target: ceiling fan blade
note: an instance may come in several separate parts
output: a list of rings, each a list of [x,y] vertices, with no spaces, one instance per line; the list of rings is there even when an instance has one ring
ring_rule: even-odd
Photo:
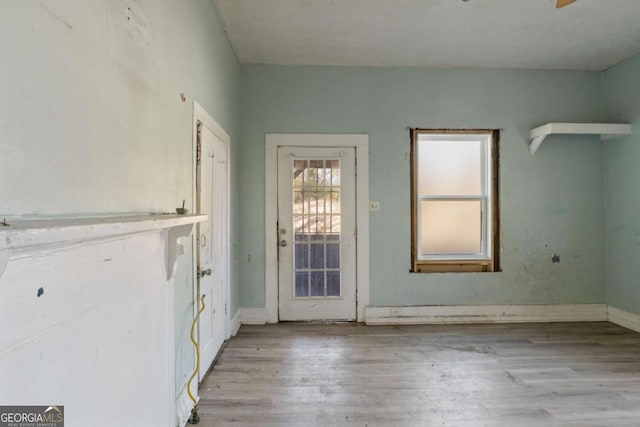
[[[557,3],[556,8],[561,8],[566,6],[570,4],[575,2],[577,0],[557,0]]]

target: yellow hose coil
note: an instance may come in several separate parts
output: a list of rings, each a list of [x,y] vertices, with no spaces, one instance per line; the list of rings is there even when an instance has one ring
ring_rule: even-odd
[[[195,368],[187,384],[187,391],[190,398],[193,401],[194,407],[197,405],[196,399],[191,392],[191,383],[197,374],[199,370],[200,364],[200,351],[198,342],[195,340],[194,335],[195,326],[201,314],[205,309],[205,305],[204,301],[205,295],[202,295],[200,301],[202,305],[194,318],[191,328],[190,337],[192,343],[195,348],[196,356],[196,363]]]

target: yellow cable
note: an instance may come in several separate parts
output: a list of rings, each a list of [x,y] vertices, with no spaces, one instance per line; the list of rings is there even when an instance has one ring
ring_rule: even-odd
[[[191,328],[190,338],[192,343],[195,348],[196,356],[196,363],[195,368],[187,384],[187,389],[190,399],[194,402],[194,408],[197,404],[196,398],[192,394],[190,389],[192,381],[198,373],[200,365],[200,354],[199,345],[197,341],[195,340],[194,335],[195,326],[199,318],[200,314],[204,311],[205,307],[204,299],[206,295],[202,295],[201,299],[200,299],[202,306],[194,318]]]

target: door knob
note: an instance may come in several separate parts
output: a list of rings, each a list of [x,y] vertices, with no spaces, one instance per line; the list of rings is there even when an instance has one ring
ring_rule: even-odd
[[[212,269],[210,268],[206,269],[202,268],[200,272],[200,277],[209,276],[212,274]]]
[[[278,246],[285,247],[287,246],[287,242],[286,240],[281,240],[280,243],[280,245]]]

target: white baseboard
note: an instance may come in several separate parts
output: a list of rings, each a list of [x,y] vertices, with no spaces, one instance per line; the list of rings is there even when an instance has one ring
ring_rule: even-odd
[[[640,316],[603,304],[579,304],[531,305],[523,304],[521,305],[478,305],[370,307],[365,307],[366,323],[372,325],[397,324],[450,324],[473,323],[511,323],[534,322],[573,322],[608,321],[635,331],[640,332]],[[258,325],[269,323],[269,317],[265,308],[239,308],[231,321],[231,336],[236,335],[241,324],[249,324]]]
[[[241,320],[241,309],[238,309],[231,320],[230,330],[230,334],[229,338],[235,336],[237,333],[242,323]]]
[[[177,426],[180,427],[186,426],[188,418],[190,417],[192,408],[193,408],[193,403],[189,397],[185,386],[181,391],[179,395],[176,400],[176,418]],[[199,402],[199,395],[195,397]]]
[[[614,307],[608,306],[608,318],[609,322],[610,322],[637,332],[640,332],[640,316],[631,313]]]
[[[449,306],[417,306],[395,307],[366,307],[366,323],[371,325],[394,324],[449,324],[472,323],[505,323],[528,322],[562,322],[595,321],[608,321],[607,304],[573,304],[571,305],[471,305]]]
[[[241,325],[242,324],[262,325],[263,324],[268,323],[268,314],[265,308],[238,308],[237,314],[239,317]]]

